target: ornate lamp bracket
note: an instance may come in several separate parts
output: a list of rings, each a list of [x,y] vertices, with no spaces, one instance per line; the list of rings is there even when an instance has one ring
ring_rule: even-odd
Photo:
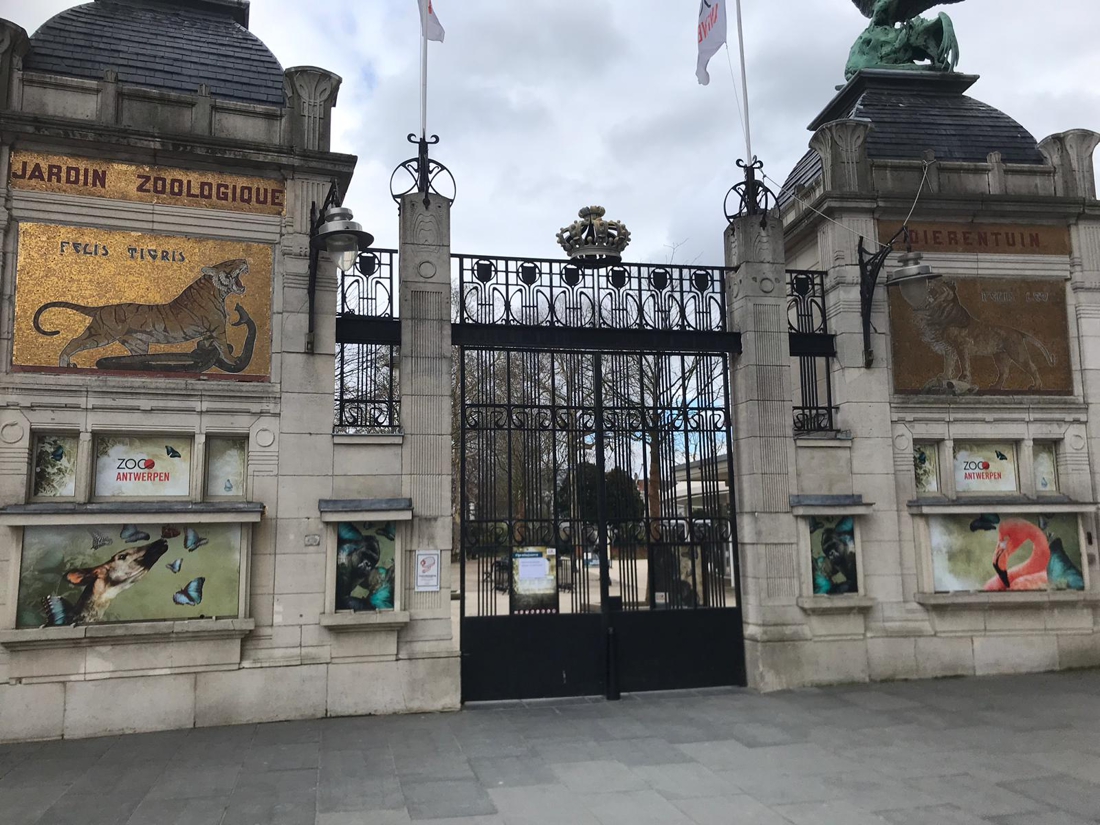
[[[871,342],[871,318],[874,295],[883,269],[889,256],[895,251],[894,245],[903,235],[908,242],[908,228],[903,226],[894,236],[873,255],[869,255],[864,245],[864,236],[859,237],[858,250],[860,277],[861,314],[864,349],[864,367],[870,369],[874,362],[874,354]]]

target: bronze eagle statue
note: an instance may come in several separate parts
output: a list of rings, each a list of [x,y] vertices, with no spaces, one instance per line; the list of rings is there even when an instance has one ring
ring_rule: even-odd
[[[934,19],[922,18],[921,14],[936,6],[957,3],[964,0],[853,0],[854,4],[872,22],[853,45],[846,70],[846,78],[850,79],[862,69],[875,68],[905,70],[947,72],[954,71],[959,59],[959,47],[951,17],[942,12]]]

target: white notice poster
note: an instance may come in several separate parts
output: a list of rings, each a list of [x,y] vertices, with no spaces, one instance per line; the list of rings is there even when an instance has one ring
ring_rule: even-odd
[[[438,592],[440,588],[440,551],[416,551],[416,575],[415,588],[416,592]]]

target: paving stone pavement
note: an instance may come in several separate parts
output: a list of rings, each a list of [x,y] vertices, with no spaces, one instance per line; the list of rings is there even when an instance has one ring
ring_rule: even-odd
[[[0,824],[5,825],[376,825],[730,825],[1095,825],[1100,822],[1100,671],[841,687],[762,695],[740,690],[696,691],[630,696],[617,703],[583,700],[480,706],[455,714],[306,721],[0,747]]]

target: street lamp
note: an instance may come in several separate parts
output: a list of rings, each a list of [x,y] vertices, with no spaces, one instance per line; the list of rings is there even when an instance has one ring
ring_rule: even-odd
[[[919,252],[908,251],[899,257],[898,262],[902,265],[887,276],[886,286],[898,288],[904,300],[915,309],[921,309],[928,303],[928,286],[930,281],[943,276],[934,272],[931,266],[922,262],[923,255]]]
[[[353,267],[360,253],[365,251],[374,243],[374,237],[355,221],[352,211],[342,205],[342,199],[337,183],[333,181],[325,200],[319,210],[315,201],[311,206],[310,259],[308,296],[309,306],[308,330],[306,340],[306,352],[314,353],[315,337],[315,297],[320,254],[323,250],[333,256],[340,271],[344,273]]]
[[[859,238],[857,249],[860,269],[860,289],[864,350],[864,367],[870,369],[874,361],[874,354],[871,344],[871,319],[874,296],[881,272],[899,239],[905,238],[906,250],[898,259],[902,266],[887,277],[886,286],[900,288],[903,298],[917,310],[924,307],[928,297],[928,282],[941,276],[934,273],[930,265],[921,263],[922,253],[912,251],[908,227],[904,225],[887,243],[881,244],[878,250],[873,254],[866,250],[863,237]]]

